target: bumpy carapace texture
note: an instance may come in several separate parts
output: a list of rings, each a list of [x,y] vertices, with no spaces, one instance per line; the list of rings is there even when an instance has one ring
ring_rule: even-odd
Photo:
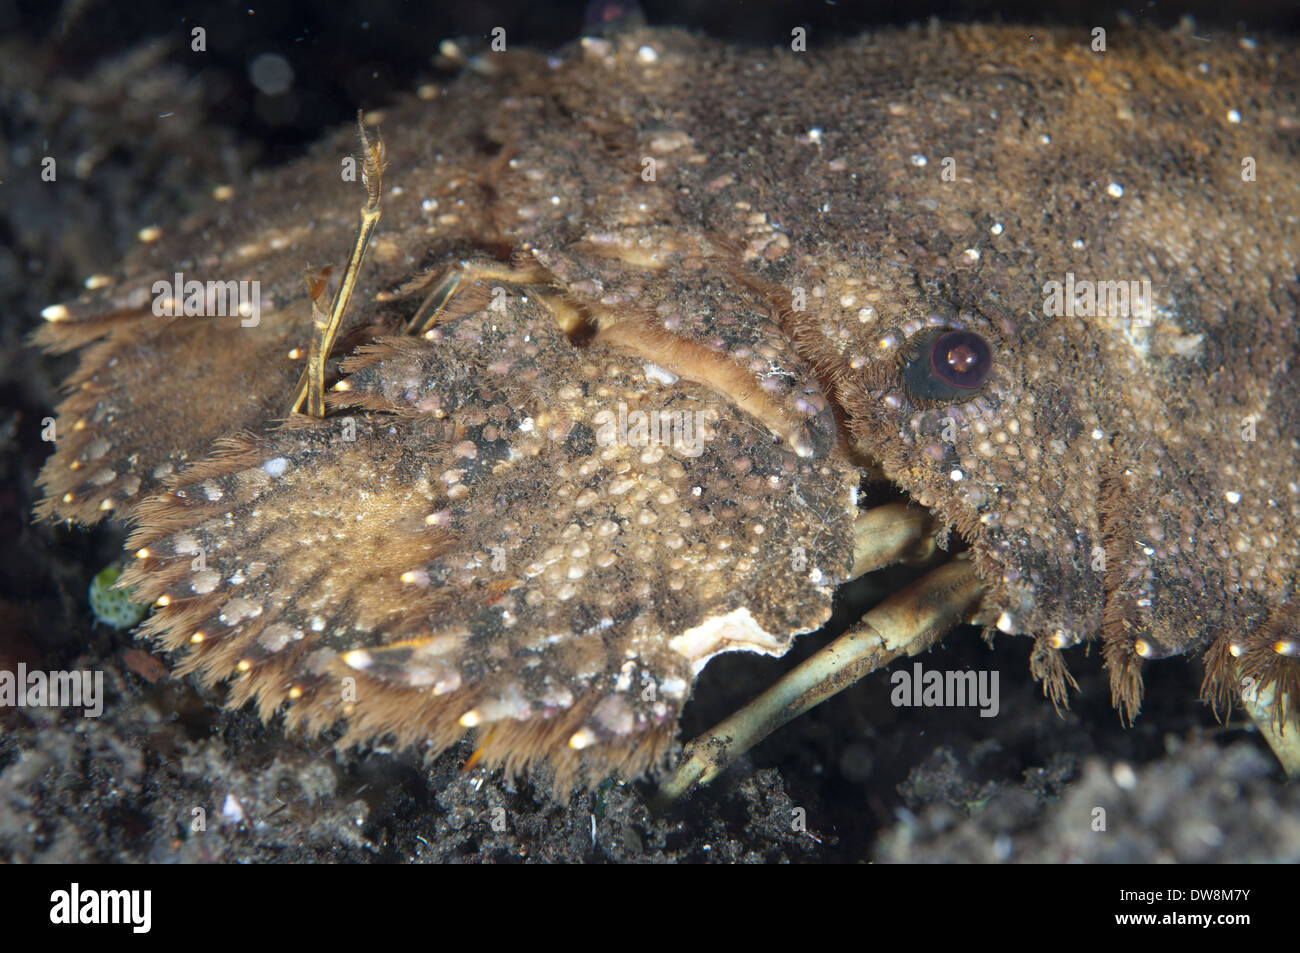
[[[1137,713],[1143,660],[1204,650],[1207,696],[1224,701],[1244,676],[1297,698],[1297,560],[1300,553],[1300,368],[1296,368],[1300,190],[1300,58],[1265,38],[1123,30],[1097,52],[1088,33],[964,26],[887,32],[824,48],[742,50],[680,31],[643,29],[584,41],[556,54],[501,52],[437,93],[384,110],[388,165],[381,222],[334,354],[345,389],[330,392],[328,418],[282,420],[312,333],[303,266],[342,261],[355,230],[362,190],[339,174],[356,134],[345,129],[297,164],[263,176],[143,244],[109,288],[50,311],[37,340],[54,350],[85,349],[60,412],[40,515],[89,523],[107,516],[134,524],[132,584],[161,605],[144,627],[209,682],[232,678],[232,698],[316,730],[345,720],[351,742],[386,736],[443,747],[477,726],[483,759],[515,770],[545,758],[568,779],[638,772],[663,761],[694,676],[712,654],[734,648],[777,654],[828,618],[834,589],[850,573],[853,518],[881,474],[964,539],[988,588],[976,621],[1037,640],[1032,668],[1059,701],[1069,680],[1061,649],[1100,638],[1120,711]],[[261,281],[260,319],[154,316],[154,281]],[[941,329],[971,330],[987,343],[992,363],[984,383],[962,393],[926,390],[925,352]],[[1150,300],[1052,303],[1051,283],[1149,282]],[[435,313],[429,334],[401,335],[415,313]]]

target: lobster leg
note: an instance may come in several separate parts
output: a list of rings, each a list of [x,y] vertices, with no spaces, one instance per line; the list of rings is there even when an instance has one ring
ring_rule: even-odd
[[[367,200],[361,211],[361,223],[339,287],[327,315],[313,300],[313,333],[306,366],[294,390],[289,409],[291,413],[304,410],[310,416],[320,418],[325,416],[324,397],[325,365],[333,346],[361,270],[367,248],[377,226],[381,213],[382,176],[385,164],[385,147],[377,133],[372,142],[358,117],[358,125],[363,152],[363,180],[367,193]]]
[[[675,774],[659,791],[661,800],[673,801],[696,783],[708,783],[737,758],[780,727],[898,657],[922,653],[953,626],[967,620],[984,591],[971,562],[964,558],[956,558],[937,568],[868,612],[857,625],[786,675],[755,700],[687,745]]]

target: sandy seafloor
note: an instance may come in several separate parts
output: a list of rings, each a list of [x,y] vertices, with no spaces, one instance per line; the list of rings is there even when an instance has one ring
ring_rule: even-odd
[[[291,738],[247,712],[226,712],[188,683],[162,674],[128,633],[95,624],[85,596],[90,578],[118,554],[119,534],[31,524],[35,476],[48,450],[39,433],[72,359],[40,357],[22,344],[46,304],[74,296],[84,276],[112,267],[142,225],[175,219],[217,183],[238,181],[252,165],[290,160],[314,134],[364,105],[438,74],[427,55],[454,27],[427,21],[427,42],[373,15],[374,27],[294,32],[282,10],[257,21],[199,7],[184,24],[179,14],[107,16],[94,2],[65,25],[50,14],[29,16],[0,2],[0,516],[0,667],[103,670],[109,699],[100,719],[54,710],[0,710],[0,861],[37,862],[914,861],[1106,862],[1300,860],[1300,785],[1288,785],[1263,741],[1238,716],[1222,725],[1198,701],[1200,665],[1176,659],[1148,667],[1145,707],[1135,727],[1121,727],[1096,653],[1070,656],[1082,690],[1059,718],[1028,674],[1028,641],[1003,638],[990,650],[973,629],[955,631],[924,663],[929,667],[999,671],[1002,710],[986,720],[972,710],[895,708],[886,675],[877,674],[780,731],[711,785],[663,815],[648,808],[652,784],[611,782],[595,791],[557,799],[545,782],[461,769],[471,750],[463,744],[430,761],[411,751],[340,755],[326,742]],[[685,714],[684,735],[701,732],[827,640],[806,636],[786,661],[724,655],[708,667]],[[260,99],[242,70],[254,54],[295,43],[295,108]],[[175,51],[181,34],[203,18],[230,29],[210,62],[197,69]],[[577,13],[525,21],[543,44],[577,35]],[[57,184],[39,184],[34,166],[50,150],[67,159]],[[765,18],[745,9],[748,31],[780,30],[790,17],[779,6]],[[655,18],[651,21],[701,25],[726,36],[721,14]],[[846,600],[838,619],[873,599],[866,588]],[[487,30],[492,13],[480,10],[460,33]],[[355,4],[339,4],[340,23],[360,23]],[[1098,806],[1106,810],[1106,831],[1092,830]],[[206,830],[192,831],[196,808],[206,817]],[[802,807],[807,830],[792,823]]]

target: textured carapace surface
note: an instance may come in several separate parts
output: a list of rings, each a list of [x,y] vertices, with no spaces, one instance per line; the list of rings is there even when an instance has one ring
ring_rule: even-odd
[[[91,523],[107,514],[136,522],[134,582],[163,605],[146,625],[209,680],[235,677],[233,696],[317,728],[346,717],[355,740],[386,734],[443,745],[478,725],[486,758],[515,768],[545,756],[566,772],[640,771],[664,754],[695,671],[727,647],[778,653],[828,617],[833,586],[847,577],[861,472],[881,473],[967,540],[988,590],[978,621],[1038,640],[1033,669],[1059,698],[1066,680],[1061,648],[1102,637],[1117,704],[1131,717],[1141,701],[1140,661],[1207,647],[1207,693],[1221,697],[1242,674],[1296,690],[1296,570],[1300,541],[1300,394],[1295,357],[1300,235],[1300,70],[1293,50],[1234,37],[1123,31],[1096,53],[1083,33],[970,27],[889,32],[823,50],[740,50],[676,31],[640,30],[580,43],[556,56],[505,52],[442,91],[384,112],[389,162],[383,218],[335,353],[347,378],[326,419],[278,426],[312,329],[302,267],[341,259],[355,227],[360,190],[338,174],[356,133],[342,132],[304,161],[266,176],[143,246],[112,288],[52,310],[41,343],[87,350],[60,412],[58,449],[45,468],[42,515]],[[261,319],[154,316],[152,283],[180,271],[187,279],[261,281]],[[969,389],[921,386],[943,330],[972,331],[988,348],[953,352],[954,362],[988,358]],[[465,278],[428,335],[393,338],[457,268]],[[1101,301],[1071,293],[1094,283]]]

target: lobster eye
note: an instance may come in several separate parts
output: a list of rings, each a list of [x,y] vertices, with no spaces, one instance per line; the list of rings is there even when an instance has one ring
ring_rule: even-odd
[[[987,379],[993,367],[993,351],[988,341],[977,333],[963,330],[937,329],[922,336],[907,348],[903,356],[902,376],[909,392],[917,399],[959,401],[971,398]]]

